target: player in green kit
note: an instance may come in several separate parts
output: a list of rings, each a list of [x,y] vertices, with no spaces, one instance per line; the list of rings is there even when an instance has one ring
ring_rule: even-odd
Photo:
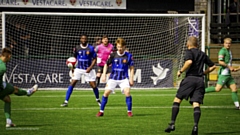
[[[3,82],[3,77],[6,72],[6,63],[10,61],[12,54],[11,50],[8,48],[3,48],[0,57],[0,99],[5,103],[4,106],[4,112],[6,119],[6,126],[7,128],[11,127],[15,127],[16,125],[12,123],[11,118],[11,100],[9,95],[12,94],[14,94],[20,96],[25,95],[30,96],[37,91],[38,87],[38,85],[35,85],[31,88],[27,90],[24,90],[5,82]]]
[[[225,85],[229,88],[231,89],[232,93],[232,99],[237,110],[239,110],[239,102],[237,92],[237,87],[235,82],[232,76],[231,77],[231,72],[234,72],[238,70],[232,67],[232,54],[230,48],[232,40],[231,38],[225,38],[224,41],[224,47],[219,51],[218,56],[218,57],[220,68],[218,72],[218,79],[216,87],[209,87],[205,89],[205,91],[206,93],[211,92],[220,92],[221,90],[224,86]]]

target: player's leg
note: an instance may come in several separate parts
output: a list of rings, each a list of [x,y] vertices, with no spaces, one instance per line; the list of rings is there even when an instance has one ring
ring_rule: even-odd
[[[25,95],[30,96],[35,93],[38,89],[38,85],[36,83],[33,87],[27,90],[21,89],[23,88],[19,88],[15,86],[14,87],[14,94],[20,96],[21,96]],[[9,84],[8,83],[6,89],[12,89],[9,87],[13,87]]]
[[[194,114],[194,125],[192,131],[192,135],[197,135],[198,133],[198,124],[200,119],[201,113],[200,104],[197,102],[193,102]]]
[[[230,95],[232,95],[232,99],[237,110],[239,110],[240,109],[239,106],[239,101],[237,93],[237,87],[235,82],[233,78],[231,76],[231,78],[227,83],[227,87],[228,85],[231,90],[232,94]]]
[[[209,87],[205,89],[206,94],[207,93],[212,92],[220,92],[221,90],[228,80],[228,76],[220,75],[219,75],[217,83],[218,84],[214,87]]]
[[[101,106],[101,102],[99,98],[99,91],[96,85],[96,82],[94,81],[90,81],[89,83],[93,90],[96,100],[96,102],[97,102],[99,106]]]
[[[65,100],[60,106],[65,107],[69,106],[68,105],[69,100],[72,93],[73,89],[75,86],[78,80],[80,80],[81,75],[83,74],[80,69],[75,68],[74,71],[74,72],[71,83],[70,84],[68,87],[67,91],[66,92]]]
[[[78,80],[75,80],[73,78],[69,86],[68,87],[67,91],[66,92],[65,100],[60,106],[65,107],[69,106],[68,105],[69,100],[72,93],[73,92],[73,88],[74,88]]]
[[[98,117],[103,116],[104,110],[106,105],[108,101],[108,98],[112,90],[114,90],[117,85],[117,82],[114,80],[110,79],[110,81],[109,79],[106,85],[104,93],[102,97],[102,102],[101,103],[100,110],[97,114],[96,116]]]
[[[99,106],[101,106],[101,102],[99,98],[99,91],[95,81],[96,77],[93,71],[93,70],[88,73],[85,73],[85,79],[88,83],[89,81],[89,83],[93,90],[94,96],[95,94],[96,102],[97,102]]]
[[[98,88],[99,85],[101,76],[103,72],[103,67],[102,66],[98,66],[97,71],[96,80],[96,84]]]
[[[171,120],[168,127],[165,129],[165,132],[170,133],[170,132],[175,130],[175,122],[179,112],[179,107],[181,103],[182,99],[180,99],[177,97],[175,97],[173,103],[172,107]]]
[[[12,123],[11,116],[11,100],[9,95],[5,96],[2,100],[4,101],[4,112],[6,119],[6,126],[7,128],[11,127],[15,127],[16,125]]]
[[[193,108],[194,124],[192,131],[192,135],[197,135],[198,133],[198,125],[201,115],[200,103],[201,104],[203,104],[203,102],[205,91],[205,86],[204,82],[202,78],[199,78],[197,81],[195,78],[196,83],[196,87],[192,94],[190,96],[190,103],[192,104]]]
[[[128,116],[131,117],[133,116],[132,111],[132,97],[130,93],[130,89],[129,80],[128,79],[124,79],[123,81],[122,79],[119,85],[121,89],[125,95],[126,97],[126,101],[125,99],[127,107]]]
[[[175,122],[179,112],[179,108],[183,98],[188,99],[188,98],[190,95],[190,94],[193,90],[195,84],[192,80],[196,79],[195,78],[187,77],[181,81],[180,86],[178,90],[175,98],[174,99],[172,107],[171,120],[168,127],[165,130],[165,132],[170,133],[170,132],[175,130]]]

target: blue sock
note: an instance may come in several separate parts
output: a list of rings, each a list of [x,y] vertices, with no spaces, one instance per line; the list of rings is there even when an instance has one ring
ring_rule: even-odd
[[[68,101],[69,101],[69,99],[71,95],[73,90],[73,86],[70,85],[68,88],[67,93],[66,91],[66,96],[65,100]]]
[[[93,91],[95,95],[96,99],[99,99],[99,91],[97,87],[92,89],[94,90]]]
[[[132,97],[130,96],[128,97],[126,97],[126,102],[128,110],[128,111],[132,111]]]
[[[104,111],[104,109],[108,101],[108,97],[106,97],[102,96],[102,100],[100,110],[103,111]]]

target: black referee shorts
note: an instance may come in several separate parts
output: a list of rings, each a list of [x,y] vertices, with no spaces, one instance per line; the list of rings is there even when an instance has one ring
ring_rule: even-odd
[[[203,102],[205,91],[204,78],[202,77],[192,76],[188,76],[182,80],[180,84],[180,86],[177,92],[176,97],[182,100],[183,99],[184,99],[188,100],[190,97],[190,104],[192,104],[194,102],[198,102],[199,104],[203,104]]]

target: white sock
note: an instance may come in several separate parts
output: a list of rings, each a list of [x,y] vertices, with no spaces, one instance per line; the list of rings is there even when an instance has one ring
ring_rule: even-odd
[[[103,113],[105,111],[101,110],[99,111]]]
[[[11,119],[7,118],[6,121],[7,124],[11,124],[12,123]]]
[[[67,99],[66,101],[65,99],[64,103],[68,103]]]
[[[238,101],[233,103],[236,105],[234,106],[239,107],[239,102]]]
[[[31,93],[32,88],[27,90],[27,95],[30,95]]]

